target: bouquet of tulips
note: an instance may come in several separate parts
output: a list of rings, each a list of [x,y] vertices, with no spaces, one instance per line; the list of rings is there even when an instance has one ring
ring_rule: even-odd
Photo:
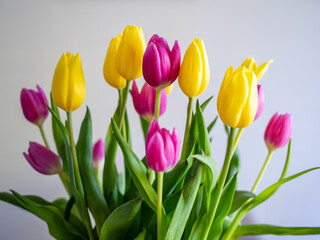
[[[288,227],[265,225],[241,225],[242,220],[248,212],[271,197],[281,185],[317,168],[310,169],[287,177],[290,158],[291,136],[292,123],[290,114],[279,115],[275,113],[269,122],[265,131],[264,139],[269,152],[262,168],[252,188],[247,191],[237,191],[237,181],[240,158],[237,147],[242,131],[260,117],[264,104],[264,93],[258,82],[265,74],[272,60],[258,66],[252,57],[247,58],[235,71],[231,65],[227,70],[221,85],[217,101],[217,109],[221,120],[224,124],[228,140],[224,162],[220,171],[212,155],[210,136],[218,117],[208,124],[202,115],[213,96],[201,103],[196,99],[208,86],[210,75],[208,58],[203,40],[195,38],[186,50],[181,64],[181,51],[177,40],[171,50],[164,38],[154,34],[147,45],[141,27],[127,26],[124,32],[111,40],[103,68],[103,72],[106,82],[119,91],[119,102],[106,133],[105,142],[101,139],[93,145],[91,115],[88,107],[76,140],[73,132],[72,113],[82,105],[86,94],[85,78],[83,73],[80,55],[63,54],[57,64],[53,77],[50,100],[48,101],[43,90],[37,85],[38,91],[23,89],[21,93],[21,103],[23,112],[27,120],[38,126],[44,141],[44,145],[31,141],[28,152],[23,154],[25,158],[36,171],[46,175],[58,174],[68,194],[68,198],[59,198],[52,203],[38,196],[22,195],[14,191],[0,193],[0,199],[17,206],[36,215],[46,222],[50,233],[54,238],[62,240],[79,239],[110,239],[115,240],[126,239],[147,240],[236,239],[246,235],[274,234],[283,235],[297,235],[320,234],[320,227]],[[160,116],[166,111],[167,97],[176,78],[182,91],[188,98],[187,116],[183,141],[176,129],[171,132],[161,126]],[[140,118],[145,141],[145,157],[140,160],[131,148],[132,139],[126,106],[132,82],[131,94],[134,106]],[[256,192],[257,188],[273,152],[288,144],[287,157],[279,180],[262,191]],[[42,127],[50,111],[52,118],[52,130],[55,144],[54,148],[50,147]],[[125,165],[124,174],[117,170],[115,162],[118,145],[121,149]],[[135,80],[143,75],[145,82],[140,93]],[[60,117],[61,110],[66,111],[67,119],[64,123]],[[101,164],[104,158],[103,169]]]

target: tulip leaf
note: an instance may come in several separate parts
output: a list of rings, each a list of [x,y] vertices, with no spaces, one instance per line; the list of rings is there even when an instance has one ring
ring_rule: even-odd
[[[143,230],[141,232],[134,240],[145,240],[146,236],[146,230],[144,227]]]
[[[208,132],[204,118],[199,104],[199,102],[197,99],[196,108],[196,115],[198,128],[199,136],[198,141],[199,139],[200,146],[206,156],[212,156],[211,146],[210,139],[208,135]]]
[[[320,227],[287,227],[268,225],[264,224],[260,224],[258,225],[243,225],[238,227],[234,235],[234,239],[237,239],[243,236],[252,235],[262,235],[266,234],[279,235],[309,235],[320,234]]]
[[[203,212],[195,221],[190,234],[188,240],[202,240],[205,238],[204,235],[205,227],[209,224],[207,221],[207,216],[205,212]]]
[[[223,222],[225,218],[228,214],[231,208],[235,191],[236,190],[237,180],[237,172],[236,172],[225,186],[220,199],[218,207],[216,212],[215,217],[210,229],[208,239],[217,240],[219,240],[222,233],[223,227]]]
[[[195,145],[197,137],[198,137],[198,130],[197,119],[195,115],[192,116],[192,117],[189,134],[189,137],[186,144],[185,150],[184,152],[182,148],[182,150],[180,158],[180,162],[182,160],[187,160],[190,155],[191,155]]]
[[[255,195],[254,193],[247,191],[236,191],[234,195],[232,206],[229,212],[229,214],[231,214],[238,210],[242,205],[250,199],[254,197]]]
[[[141,214],[141,206],[142,200],[141,198],[137,198],[126,203],[120,206],[113,211],[106,220],[103,226],[101,231],[100,240],[108,240],[110,239],[115,240],[119,240],[132,239],[137,236],[140,230]]]
[[[208,133],[210,133],[215,125],[217,121],[218,117],[217,115],[214,120],[211,122],[207,128]]]
[[[98,183],[95,176],[93,164],[92,141],[92,129],[91,116],[89,108],[87,108],[87,111],[81,126],[78,140],[76,148],[80,171],[87,204],[89,208],[96,223],[98,233],[100,233],[101,228],[106,219],[110,212],[109,207],[101,191]]]
[[[204,111],[205,110],[207,106],[210,102],[214,96],[213,94],[212,96],[208,98],[205,102],[201,104],[200,109],[201,107],[201,111]]]
[[[122,136],[113,118],[111,121],[114,132],[116,138],[122,151],[131,176],[138,190],[143,198],[150,207],[156,212],[156,203],[157,195],[155,191],[148,181],[146,174],[146,169],[144,165],[137,157],[125,141]]]
[[[189,216],[196,198],[198,190],[200,185],[202,172],[202,164],[199,162],[194,165],[194,172],[192,176],[188,182],[183,189],[169,226],[165,238],[166,240],[181,239],[183,233]]]
[[[288,144],[287,153],[286,160],[282,173],[280,177],[280,181],[281,180],[286,177],[289,166],[291,155],[291,145],[292,141],[291,138]]]

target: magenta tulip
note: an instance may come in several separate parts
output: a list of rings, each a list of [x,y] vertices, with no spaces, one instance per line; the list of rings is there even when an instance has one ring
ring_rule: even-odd
[[[289,114],[278,115],[278,113],[275,113],[269,122],[265,131],[264,137],[267,147],[271,152],[276,150],[286,145],[290,139],[291,137],[292,128],[292,124],[291,115]]]
[[[150,122],[152,121],[155,112],[156,90],[146,83],[144,84],[140,93],[139,92],[137,85],[135,81],[133,81],[132,89],[132,93],[133,103],[136,110],[139,115],[147,121]],[[165,112],[167,104],[167,98],[166,91],[164,88],[161,92],[160,103],[160,109],[159,114],[160,116]]]
[[[146,138],[146,157],[147,163],[151,169],[152,169],[156,172],[164,172],[169,169],[174,167],[178,160],[179,156],[180,146],[180,142],[178,133],[175,127],[171,135],[168,130],[163,128],[161,130],[156,119],[155,118],[149,127]]]
[[[23,112],[27,120],[36,125],[41,126],[47,117],[49,112],[49,111],[46,105],[47,101],[45,94],[38,84],[36,87],[37,87],[38,92],[35,91],[30,89],[22,89],[20,96],[20,99]]]
[[[255,120],[257,120],[261,114],[263,110],[265,101],[265,98],[263,90],[261,86],[261,85],[256,86],[258,87],[258,107],[255,117],[254,121]]]
[[[24,153],[23,154],[24,156],[29,163],[34,169],[40,173],[47,175],[57,174],[61,172],[62,170],[62,162],[59,156],[46,147],[39,144],[35,142],[29,142],[29,146],[28,153],[30,154]]]
[[[100,162],[103,162],[105,157],[105,148],[103,139],[100,139],[94,144],[93,149],[93,162],[94,168],[97,168],[99,166]]]
[[[181,53],[178,41],[175,41],[174,45],[171,51],[166,40],[154,34],[150,40],[144,54],[142,68],[144,77],[147,83],[151,86],[157,90],[163,89],[173,83],[176,79],[179,73],[180,67]]]

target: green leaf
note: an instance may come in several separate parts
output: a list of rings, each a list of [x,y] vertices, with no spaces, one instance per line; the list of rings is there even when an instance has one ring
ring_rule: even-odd
[[[229,214],[231,214],[238,210],[245,202],[250,199],[256,196],[255,195],[255,194],[251,192],[247,191],[236,191],[234,196],[232,206],[229,212]]]
[[[199,102],[197,99],[196,108],[196,115],[198,128],[199,136],[198,140],[200,144],[200,146],[206,156],[212,156],[211,146],[210,139],[208,135],[208,131],[206,125],[202,112],[200,108]]]
[[[288,146],[287,151],[286,161],[281,175],[280,177],[280,181],[281,180],[286,177],[289,166],[291,155],[291,144],[292,140],[290,139]]]
[[[204,238],[204,234],[205,228],[207,225],[208,224],[207,219],[208,216],[207,216],[206,212],[202,212],[202,213],[195,221],[190,234],[188,240],[203,240]]]
[[[193,115],[192,118],[191,123],[189,137],[186,146],[186,150],[185,152],[181,152],[180,161],[185,160],[189,159],[188,158],[192,153],[192,152],[194,149],[197,137],[198,137],[198,128],[197,119],[195,115]]]
[[[85,194],[86,201],[89,208],[96,223],[98,233],[100,233],[101,228],[106,219],[110,212],[109,206],[107,204],[106,200],[105,200],[95,176],[93,164],[92,141],[92,129],[91,116],[89,108],[87,108],[87,111],[81,126],[78,140],[76,148],[80,171]]]
[[[200,107],[201,107],[201,111],[204,111],[209,103],[212,99],[214,96],[213,94],[212,96],[207,99],[204,103],[202,103]]]
[[[320,227],[289,227],[275,226],[263,224],[259,225],[243,225],[238,227],[234,235],[234,239],[240,238],[240,237],[248,235],[262,235],[266,234],[281,235],[309,235],[320,234]]]
[[[105,222],[103,226],[101,231],[100,240],[107,240],[111,239],[114,240],[119,240],[132,239],[138,235],[140,229],[141,213],[141,204],[142,200],[141,198],[137,198],[126,203],[115,209],[110,215]]]
[[[146,229],[143,229],[141,232],[134,240],[145,240],[146,234]]]
[[[208,239],[217,240],[219,239],[223,229],[223,222],[225,218],[228,214],[231,208],[232,203],[237,183],[237,173],[235,173],[230,180],[226,185],[222,193],[217,210],[215,216],[214,220],[211,227],[209,234]]]
[[[180,197],[176,208],[165,237],[166,240],[181,239],[182,235],[192,208],[197,195],[198,190],[200,185],[202,172],[202,164],[198,162],[194,168],[194,173],[192,177],[189,181],[184,188]]]
[[[217,121],[218,117],[217,115],[214,120],[211,122],[207,128],[208,129],[208,133],[210,133],[215,125]]]
[[[153,188],[150,184],[146,175],[147,171],[144,165],[137,157],[130,148],[124,140],[113,118],[111,121],[115,136],[122,151],[131,176],[138,190],[143,198],[150,207],[156,212],[156,204],[157,194]]]

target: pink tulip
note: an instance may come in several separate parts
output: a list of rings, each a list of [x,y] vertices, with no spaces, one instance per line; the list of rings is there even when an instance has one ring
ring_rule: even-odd
[[[152,121],[155,111],[156,90],[146,83],[144,84],[140,93],[139,93],[137,85],[135,81],[133,81],[132,90],[132,95],[134,106],[139,115],[147,121],[150,122]],[[164,88],[161,92],[160,103],[160,109],[159,114],[160,116],[165,112],[167,104],[167,98],[166,91]]]
[[[105,155],[105,148],[103,139],[100,139],[94,144],[93,149],[93,162],[94,168],[97,168],[99,165],[99,163],[104,161]]]
[[[144,77],[147,83],[154,88],[158,90],[162,89],[168,86],[173,83],[176,79],[179,73],[180,67],[181,53],[178,41],[175,41],[174,45],[171,51],[166,40],[154,34],[150,40],[144,54],[142,68]]]
[[[41,126],[47,117],[49,112],[49,111],[46,105],[47,101],[45,94],[38,84],[37,87],[38,92],[35,91],[30,89],[22,89],[20,96],[20,99],[23,112],[26,119],[36,125]]]
[[[255,120],[257,120],[261,114],[263,110],[265,101],[265,98],[263,90],[261,86],[262,85],[257,85],[258,89],[258,107],[255,117],[254,121]]]
[[[29,142],[29,146],[28,153],[30,154],[24,153],[23,154],[24,156],[29,163],[34,169],[40,173],[47,175],[57,174],[61,172],[62,170],[62,162],[59,156],[46,147],[39,144],[35,142]]]
[[[289,114],[278,115],[278,113],[275,113],[269,122],[265,131],[264,139],[269,151],[274,151],[286,145],[290,139],[291,137],[292,128],[292,124],[291,115]]]
[[[151,169],[152,169],[156,172],[163,172],[169,169],[174,167],[178,160],[179,156],[180,146],[180,142],[178,133],[175,127],[171,135],[168,130],[163,128],[161,130],[156,119],[154,119],[150,125],[147,133],[146,140],[146,157],[147,163]]]

